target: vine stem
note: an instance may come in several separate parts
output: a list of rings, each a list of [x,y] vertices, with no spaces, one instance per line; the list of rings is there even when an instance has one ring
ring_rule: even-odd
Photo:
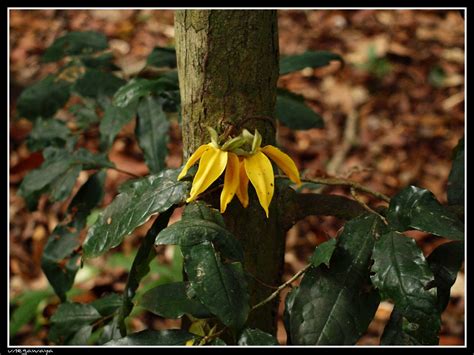
[[[301,179],[302,182],[306,182],[317,183],[326,185],[339,186],[347,186],[359,191],[361,191],[372,195],[388,203],[390,202],[390,198],[382,193],[373,190],[354,181],[346,179],[340,178],[315,178],[309,179]],[[284,175],[275,175],[275,178],[284,178],[289,179]]]
[[[110,169],[115,170],[121,173],[126,174],[135,178],[141,178],[142,176],[134,174],[134,173],[128,171],[115,167],[107,167]]]
[[[265,299],[252,307],[251,310],[252,311],[262,306],[271,301],[278,296],[278,295],[284,288],[289,287],[291,283],[298,279],[301,275],[303,275],[312,264],[307,264],[304,268],[300,270],[287,281],[281,285],[270,295]]]
[[[385,217],[380,214],[367,205],[359,196],[356,191],[352,186],[350,190],[351,192],[351,194],[356,201],[365,209],[369,212],[374,214],[381,218],[383,222],[387,225],[388,225],[388,223]]]

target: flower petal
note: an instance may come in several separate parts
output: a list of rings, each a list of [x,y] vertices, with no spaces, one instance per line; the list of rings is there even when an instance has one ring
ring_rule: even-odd
[[[222,173],[226,167],[228,156],[228,152],[212,147],[203,153],[200,161],[198,170],[193,181],[190,196],[185,202],[190,202],[196,199],[198,195],[205,191]]]
[[[206,145],[201,145],[191,156],[186,163],[182,170],[178,176],[178,180],[181,180],[187,173],[190,167],[192,166],[200,159],[204,152],[206,152],[212,146],[209,144],[204,144]]]
[[[286,154],[279,149],[271,145],[267,145],[261,149],[265,155],[266,155],[275,162],[280,169],[289,177],[289,179],[298,185],[301,185],[301,181],[300,179],[299,172],[293,160]]]
[[[274,179],[273,168],[269,159],[261,151],[257,151],[257,153],[244,158],[244,164],[247,175],[252,184],[255,188],[260,203],[264,210],[268,219],[269,213],[268,208],[272,199],[274,191]]]
[[[239,170],[239,184],[238,188],[236,192],[237,196],[244,208],[246,208],[247,207],[249,203],[248,188],[249,179],[246,173],[243,160],[240,161]]]
[[[228,160],[226,168],[225,176],[224,181],[224,186],[220,198],[220,212],[224,213],[228,204],[233,198],[239,186],[239,167],[240,169],[239,159],[237,155],[231,152],[228,152]]]

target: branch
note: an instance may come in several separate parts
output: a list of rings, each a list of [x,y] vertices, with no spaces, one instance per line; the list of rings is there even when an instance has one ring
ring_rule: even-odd
[[[298,278],[307,271],[307,269],[313,264],[309,264],[299,271],[292,277],[287,281],[278,287],[276,291],[275,291],[269,296],[265,299],[252,307],[251,310],[252,311],[262,306],[271,301],[276,297],[277,297],[282,290],[287,287]]]
[[[356,190],[372,195],[388,203],[390,202],[390,198],[387,196],[379,192],[373,190],[354,181],[346,179],[340,178],[312,178],[310,179],[301,179],[302,182],[308,182],[334,186],[343,186],[352,187]],[[288,177],[284,175],[275,175],[275,178],[281,178],[288,179]]]
[[[291,196],[287,196],[287,198],[282,200],[282,212],[281,217],[283,228],[288,229],[298,221],[310,215],[329,216],[333,216],[346,220],[354,218],[365,212],[365,209],[357,202],[344,196],[312,193],[295,193]]]

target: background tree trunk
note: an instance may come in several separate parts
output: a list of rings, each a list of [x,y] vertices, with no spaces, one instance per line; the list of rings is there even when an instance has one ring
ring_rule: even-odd
[[[253,132],[256,127],[263,137],[263,145],[275,143],[275,131],[274,110],[276,95],[276,84],[279,73],[278,61],[279,55],[276,11],[216,10],[178,10],[175,15],[176,47],[181,95],[184,154],[185,160],[199,146],[210,141],[206,126],[211,126],[221,133],[233,125],[237,135],[243,127]],[[250,203],[248,208],[243,209],[236,197],[230,204],[224,216],[228,227],[242,242],[245,253],[244,268],[255,277],[248,277],[252,306],[273,292],[254,279],[256,278],[267,284],[276,285],[280,283],[284,260],[285,234],[279,225],[277,204],[278,194],[276,190],[270,209],[270,218],[266,218],[263,210],[259,204],[253,187],[249,186]],[[272,333],[276,332],[276,303],[271,303],[251,313],[249,320],[250,325]],[[209,200],[217,207],[220,191]]]

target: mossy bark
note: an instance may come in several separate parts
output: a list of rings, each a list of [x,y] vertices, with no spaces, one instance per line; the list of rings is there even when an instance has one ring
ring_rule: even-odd
[[[176,45],[182,108],[182,126],[185,160],[199,145],[211,141],[205,126],[210,126],[222,133],[231,127],[236,135],[245,127],[252,132],[256,129],[263,135],[263,145],[275,143],[274,113],[279,54],[276,10],[182,10],[175,13]],[[250,205],[244,209],[236,197],[229,206],[224,216],[227,226],[242,242],[245,253],[244,268],[255,277],[248,278],[252,306],[267,297],[273,290],[264,286],[254,278],[270,285],[280,285],[284,258],[285,234],[278,221],[277,203],[279,191],[276,190],[270,209],[270,218],[266,218],[263,210],[259,204],[252,186],[249,185]],[[272,333],[276,333],[276,319],[277,305],[275,301],[250,313],[249,325]],[[209,199],[218,208],[218,193]]]

